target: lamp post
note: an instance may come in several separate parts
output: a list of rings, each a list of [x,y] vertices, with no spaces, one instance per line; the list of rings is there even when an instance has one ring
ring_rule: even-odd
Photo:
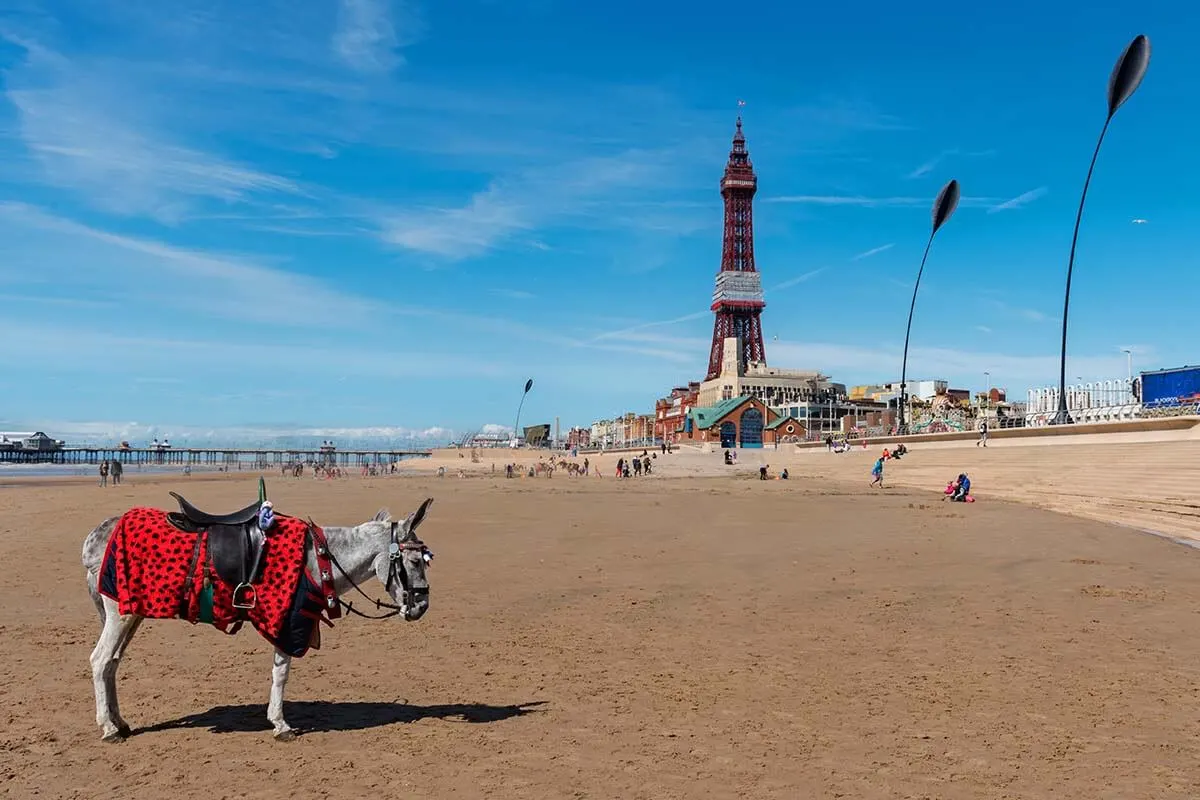
[[[514,425],[514,439],[519,440],[519,423],[520,415],[523,405],[524,400],[531,389],[533,385],[533,379],[529,378],[525,384],[522,396],[517,410],[516,421]]]
[[[906,432],[905,410],[906,404],[906,369],[911,327],[917,294],[924,268],[934,236],[954,212],[960,197],[960,190],[958,182],[952,179],[941,190],[935,200],[932,211],[932,229],[922,259],[914,287],[907,324],[902,363],[902,372],[900,388],[900,400],[897,432],[901,434]]]
[[[1050,424],[1069,424],[1073,422],[1067,406],[1065,388],[1067,329],[1071,282],[1078,234],[1087,192],[1102,142],[1116,111],[1139,87],[1148,67],[1151,50],[1148,38],[1140,34],[1132,40],[1119,57],[1110,76],[1107,95],[1107,115],[1098,139],[1085,180],[1075,223],[1069,257],[1063,310],[1061,344],[1059,398],[1058,410]]]
[[[990,408],[990,371],[984,371],[985,383],[984,401],[986,407]]]
[[[1127,356],[1127,380],[1131,385],[1132,381],[1132,349],[1123,349],[1123,351]]]

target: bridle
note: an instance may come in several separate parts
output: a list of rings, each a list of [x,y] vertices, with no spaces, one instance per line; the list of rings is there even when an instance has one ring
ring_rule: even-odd
[[[390,596],[392,588],[398,582],[402,589],[403,606],[372,598],[366,594],[341,565],[331,551],[327,549],[326,556],[333,565],[359,594],[374,604],[377,609],[390,609],[387,613],[376,615],[366,614],[354,608],[352,604],[337,597],[337,603],[347,612],[366,619],[386,619],[401,613],[406,607],[411,608],[417,600],[427,599],[430,591],[428,587],[412,587],[404,563],[404,552],[419,552],[427,568],[431,565],[434,554],[422,541],[413,536],[405,541],[398,538],[399,523],[392,521],[390,533],[391,537],[388,549],[389,566],[385,587]]]

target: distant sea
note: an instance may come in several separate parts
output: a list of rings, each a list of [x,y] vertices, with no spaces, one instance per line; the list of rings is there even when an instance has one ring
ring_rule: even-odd
[[[37,477],[42,478],[91,476],[99,480],[99,464],[8,464],[0,463],[0,487],[4,486],[4,479]],[[183,474],[184,465],[180,464],[171,465],[133,464],[125,464],[125,476],[132,478],[142,474]],[[229,465],[233,470],[248,474],[278,474],[282,465],[274,464],[257,467],[248,455],[240,463],[240,471],[237,462]],[[224,464],[192,464],[191,468],[193,473],[217,472]],[[357,469],[357,465],[351,464],[344,468],[351,470]],[[402,461],[420,456],[405,456]]]
[[[0,482],[7,478],[44,477],[68,477],[91,476],[99,479],[98,464],[84,465],[40,464],[0,464]],[[139,469],[136,465],[125,465],[126,475],[133,477],[140,474],[150,474],[183,473],[183,465],[162,466],[154,465],[145,465]],[[215,472],[218,465],[193,465],[192,472]]]

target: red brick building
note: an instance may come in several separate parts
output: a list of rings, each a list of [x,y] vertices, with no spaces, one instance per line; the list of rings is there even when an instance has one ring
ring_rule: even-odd
[[[589,446],[591,441],[591,432],[590,428],[574,427],[568,431],[566,441],[568,449],[579,448],[585,448]]]
[[[654,436],[665,441],[677,441],[689,411],[696,406],[700,387],[700,382],[690,382],[687,386],[674,388],[669,395],[656,401],[654,420]]]

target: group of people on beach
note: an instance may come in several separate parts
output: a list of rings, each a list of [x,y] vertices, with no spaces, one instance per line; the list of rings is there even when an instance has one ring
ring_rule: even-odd
[[[118,460],[115,459],[111,460],[102,460],[99,465],[99,486],[104,487],[108,486],[110,477],[114,486],[121,484],[123,473],[123,464]]]
[[[907,454],[907,448],[902,442],[893,451],[885,448],[879,458],[875,460],[871,471],[872,479],[869,485],[873,488],[883,488],[884,462],[891,460],[898,460]],[[949,482],[945,490],[943,500],[947,499],[957,502],[974,502],[974,498],[970,494],[971,482],[969,476],[965,473],[960,473],[953,481]]]
[[[894,450],[884,448],[880,457],[875,461],[871,471],[872,475],[872,480],[869,486],[882,488],[883,484],[883,480],[884,462],[891,460],[899,460],[907,454],[908,450],[905,444],[899,443]]]
[[[616,477],[621,478],[639,477],[652,474],[652,461],[658,454],[651,455],[644,449],[640,456],[635,456],[628,460],[623,458],[618,459],[616,467]]]

